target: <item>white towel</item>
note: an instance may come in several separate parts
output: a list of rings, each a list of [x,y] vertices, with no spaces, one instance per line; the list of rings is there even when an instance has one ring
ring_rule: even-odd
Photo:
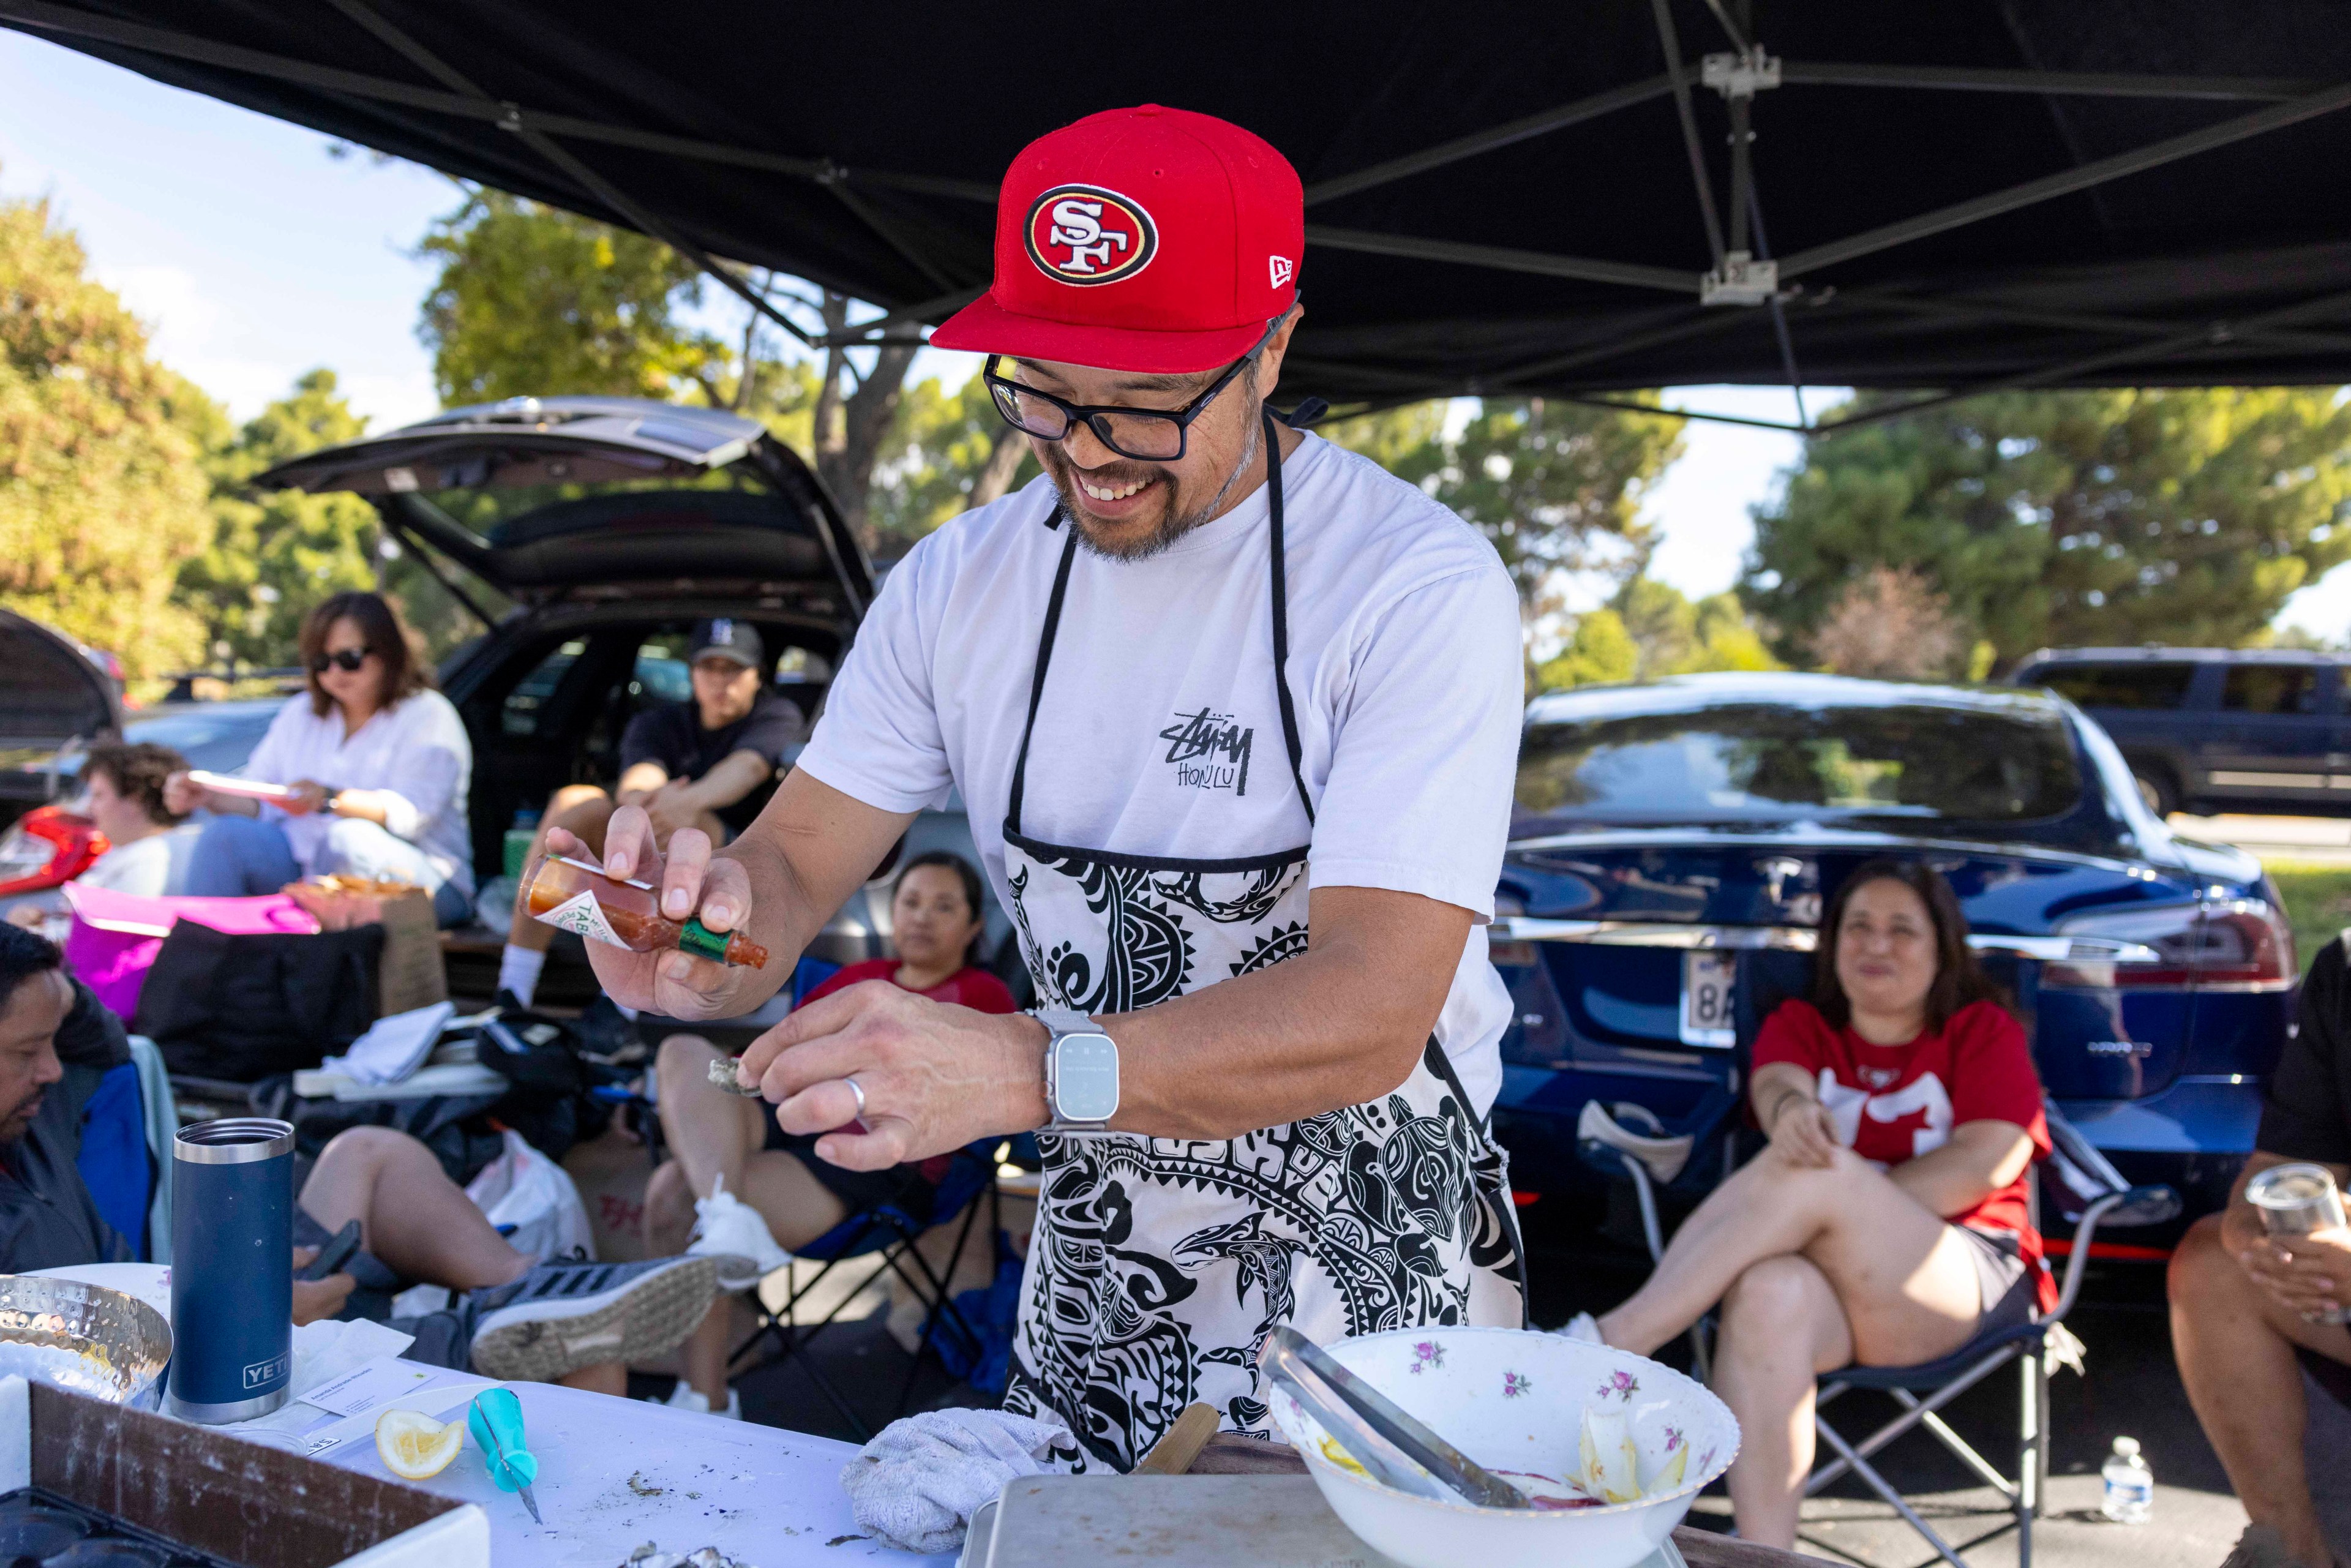
[[[1037,1420],[993,1409],[948,1409],[921,1413],[894,1422],[867,1444],[845,1467],[841,1477],[858,1524],[887,1545],[915,1553],[939,1553],[960,1547],[972,1514],[1014,1479],[1064,1469],[1043,1458],[1055,1440],[1071,1437],[1061,1422]]]

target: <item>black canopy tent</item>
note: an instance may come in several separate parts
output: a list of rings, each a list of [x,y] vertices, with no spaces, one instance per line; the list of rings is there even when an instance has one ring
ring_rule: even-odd
[[[1361,407],[1461,392],[1602,398],[1636,387],[1716,382],[1928,389],[1938,397],[2015,386],[2351,382],[2351,5],[2340,0],[1959,0],[1931,7],[1859,0],[1608,0],[1335,7],[699,5],[667,13],[571,0],[0,0],[0,22],[179,85],[463,176],[653,233],[698,256],[782,269],[880,305],[862,339],[917,333],[986,285],[996,177],[1028,138],[1094,109],[1155,99],[1228,116],[1267,136],[1299,166],[1311,204],[1301,283],[1308,308],[1285,387]]]

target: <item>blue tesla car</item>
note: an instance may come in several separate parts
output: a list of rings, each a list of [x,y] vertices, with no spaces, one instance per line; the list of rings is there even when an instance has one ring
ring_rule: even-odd
[[[2171,1184],[2186,1202],[2181,1220],[2113,1237],[2119,1257],[2160,1255],[2188,1219],[2220,1207],[2253,1139],[2262,1085],[2287,1035],[2299,969],[2276,889],[2252,855],[2178,837],[2147,810],[2125,761],[2104,732],[2064,699],[2046,691],[1910,685],[1792,674],[1698,675],[1547,695],[1529,705],[1492,953],[1517,1004],[1496,1118],[1531,1220],[1598,1179],[1576,1156],[1575,1124],[1587,1102],[1645,1106],[1668,1132],[1695,1131],[1720,1157],[1696,1159],[1679,1186],[1691,1197],[1719,1177],[1740,1136],[1742,1062],[1757,1025],[1783,997],[1806,994],[1821,910],[1844,873],[1877,855],[1925,861],[1951,880],[1988,968],[2014,996],[2049,1096],[2129,1182]]]

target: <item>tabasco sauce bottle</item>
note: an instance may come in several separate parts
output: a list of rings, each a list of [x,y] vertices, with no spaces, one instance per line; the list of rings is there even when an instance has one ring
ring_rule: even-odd
[[[550,853],[544,858],[522,895],[532,917],[587,938],[642,953],[678,948],[705,958],[729,965],[763,967],[768,958],[768,950],[739,934],[712,932],[695,917],[674,922],[660,914],[658,887],[643,881],[613,878],[590,863]]]

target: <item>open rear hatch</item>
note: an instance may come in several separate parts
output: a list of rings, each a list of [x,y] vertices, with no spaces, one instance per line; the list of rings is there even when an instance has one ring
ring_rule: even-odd
[[[123,719],[120,699],[111,678],[69,639],[46,626],[9,612],[0,611],[0,667],[8,673],[0,685],[0,769],[45,763],[68,742],[89,741],[103,733],[119,732]]]
[[[805,464],[757,422],[723,412],[617,397],[525,398],[455,410],[402,429],[304,455],[256,476],[255,488],[353,492],[369,497],[403,545],[428,548],[511,599],[541,600],[577,591],[674,591],[684,584],[725,582],[763,593],[793,592],[837,601],[837,612],[854,619],[871,600],[871,570],[838,511]],[[478,533],[434,502],[435,494],[501,490],[544,491],[545,504],[514,512]]]

